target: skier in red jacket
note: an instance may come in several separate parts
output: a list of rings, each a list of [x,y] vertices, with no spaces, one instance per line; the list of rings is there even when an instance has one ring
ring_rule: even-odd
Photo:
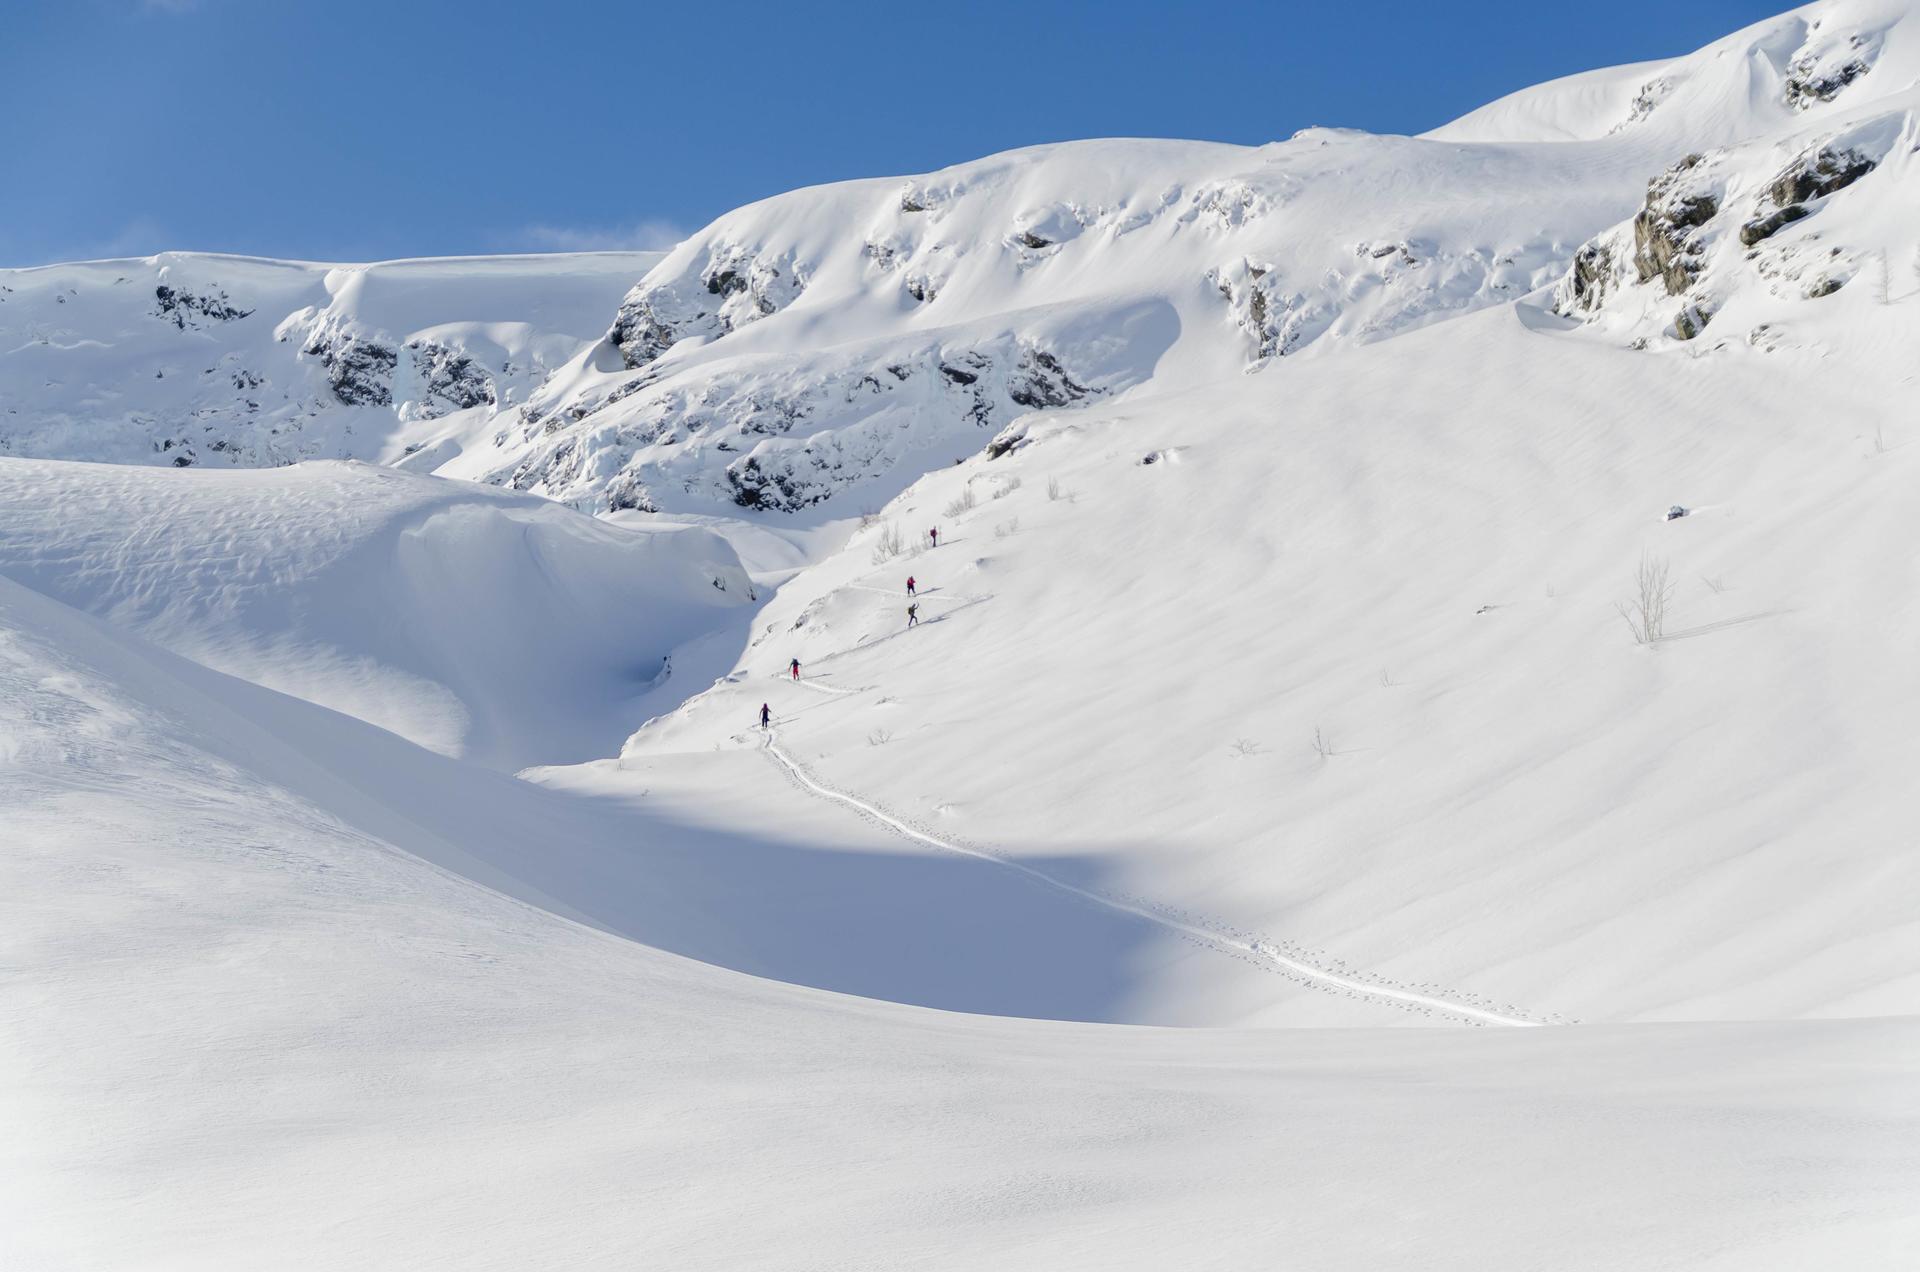
[[[800,676],[800,661],[795,657],[790,664],[790,668],[792,679],[797,682]]]
[[[910,576],[906,584],[906,588],[907,594],[911,597],[916,595],[916,581],[914,577]]]

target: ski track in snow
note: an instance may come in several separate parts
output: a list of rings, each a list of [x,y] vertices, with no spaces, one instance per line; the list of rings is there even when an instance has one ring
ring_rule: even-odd
[[[873,803],[823,784],[777,744],[775,730],[766,731],[764,747],[798,785],[815,796],[843,804],[900,835],[935,848],[1007,868],[1084,901],[1155,924],[1198,943],[1271,965],[1294,980],[1316,989],[1379,1001],[1405,1010],[1453,1016],[1471,1024],[1537,1028],[1548,1022],[1454,998],[1376,983],[1331,970],[1286,953],[1273,942],[1255,937],[1241,937],[1180,919],[1142,903],[1135,903],[1082,888],[1022,863],[934,836],[887,812]],[[841,694],[864,692],[807,685],[820,691]]]

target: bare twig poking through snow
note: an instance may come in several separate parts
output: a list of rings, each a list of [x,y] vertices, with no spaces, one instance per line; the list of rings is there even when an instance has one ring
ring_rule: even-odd
[[[896,524],[888,523],[877,539],[872,552],[873,564],[882,564],[901,555],[904,549],[900,532]]]
[[[1631,629],[1637,643],[1644,645],[1654,644],[1663,639],[1667,606],[1674,590],[1669,577],[1669,561],[1643,554],[1636,575],[1636,593],[1630,601],[1617,603],[1616,608]]]
[[[1261,752],[1261,748],[1257,742],[1246,738],[1239,738],[1234,741],[1229,748],[1231,753],[1236,756],[1245,757],[1257,755]]]
[[[1071,498],[1057,478],[1050,477],[1047,482],[1046,493],[1049,501],[1058,501]]]
[[[1020,525],[1020,518],[1014,518],[1007,522],[995,524],[994,535],[997,539],[1004,539],[1018,532]]]
[[[880,514],[873,508],[862,509],[859,515],[858,528],[864,530],[878,524],[880,520]]]
[[[1312,747],[1316,755],[1323,761],[1330,759],[1334,754],[1330,739],[1326,736],[1322,727],[1316,726],[1312,742]]]
[[[1721,594],[1727,589],[1724,580],[1720,578],[1702,575],[1701,580],[1714,594]]]
[[[996,500],[1006,497],[1022,487],[1022,479],[1017,476],[1011,476],[1002,481],[993,492],[992,498]]]
[[[891,740],[892,734],[890,730],[882,728],[872,731],[868,736],[869,746],[878,747],[884,745]]]
[[[977,498],[971,486],[963,490],[960,495],[946,506],[944,514],[948,519],[954,519],[966,512],[973,510],[977,505]]]
[[[1389,670],[1383,668],[1380,673],[1380,683],[1382,687],[1395,687],[1397,683],[1392,677]]]

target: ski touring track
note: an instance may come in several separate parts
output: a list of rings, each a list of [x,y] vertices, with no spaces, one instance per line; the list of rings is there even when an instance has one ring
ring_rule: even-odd
[[[1332,969],[1302,958],[1291,944],[1234,934],[1169,914],[1143,902],[1135,902],[1085,889],[1017,861],[935,836],[867,801],[822,783],[778,744],[775,729],[765,732],[764,749],[802,789],[819,798],[839,803],[900,835],[936,849],[969,857],[1017,872],[1042,885],[1109,910],[1149,922],[1192,941],[1269,966],[1301,984],[1324,991],[1379,1002],[1416,1013],[1447,1016],[1477,1026],[1536,1027],[1557,1022],[1529,1017],[1510,1006],[1503,1008],[1471,1001],[1465,996],[1423,992]],[[857,693],[865,690],[821,690],[838,694]]]
[[[1172,913],[1147,901],[1130,899],[1082,888],[1024,863],[935,835],[892,814],[873,803],[821,782],[779,745],[775,728],[763,732],[763,748],[801,789],[814,796],[840,804],[895,833],[938,850],[972,858],[1019,873],[1038,884],[1094,905],[1151,923],[1195,943],[1267,967],[1303,985],[1326,992],[1380,1003],[1414,1013],[1445,1017],[1474,1026],[1531,1027],[1574,1022],[1558,1017],[1541,1020],[1509,1004],[1497,1004],[1433,985],[1414,987],[1384,981],[1350,969],[1340,970],[1313,959],[1296,943],[1231,931]],[[840,697],[864,693],[873,687],[843,688],[825,685],[807,677],[794,680],[783,670],[774,678],[819,693]],[[832,661],[906,634],[905,629],[814,660],[813,666]],[[960,603],[941,618],[992,599],[990,595],[976,596],[957,594],[950,598]],[[854,582],[845,586],[904,598],[904,594]]]

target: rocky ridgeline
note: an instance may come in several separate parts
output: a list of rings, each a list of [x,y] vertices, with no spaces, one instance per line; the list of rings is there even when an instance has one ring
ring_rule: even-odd
[[[1006,422],[1023,411],[1073,406],[1107,391],[1079,379],[1054,352],[1009,336],[977,346],[926,346],[912,352],[870,351],[794,370],[778,359],[716,375],[664,379],[647,369],[597,399],[574,404],[548,417],[524,410],[518,428],[535,446],[502,480],[512,487],[591,508],[655,510],[663,490],[756,510],[792,513],[870,481],[917,453],[961,437],[960,454],[979,449]]]
[[[1555,294],[1556,312],[1595,322],[1617,310],[1653,316],[1630,319],[1637,345],[1662,336],[1685,342],[1699,337],[1729,300],[1758,285],[1774,296],[1813,300],[1836,293],[1851,280],[1870,245],[1825,241],[1817,218],[1878,167],[1910,125],[1903,112],[1857,122],[1835,134],[1808,140],[1781,165],[1778,146],[1756,145],[1687,156],[1650,181],[1644,205],[1631,221],[1582,245]],[[1670,304],[1629,302],[1627,296],[1653,289]]]

